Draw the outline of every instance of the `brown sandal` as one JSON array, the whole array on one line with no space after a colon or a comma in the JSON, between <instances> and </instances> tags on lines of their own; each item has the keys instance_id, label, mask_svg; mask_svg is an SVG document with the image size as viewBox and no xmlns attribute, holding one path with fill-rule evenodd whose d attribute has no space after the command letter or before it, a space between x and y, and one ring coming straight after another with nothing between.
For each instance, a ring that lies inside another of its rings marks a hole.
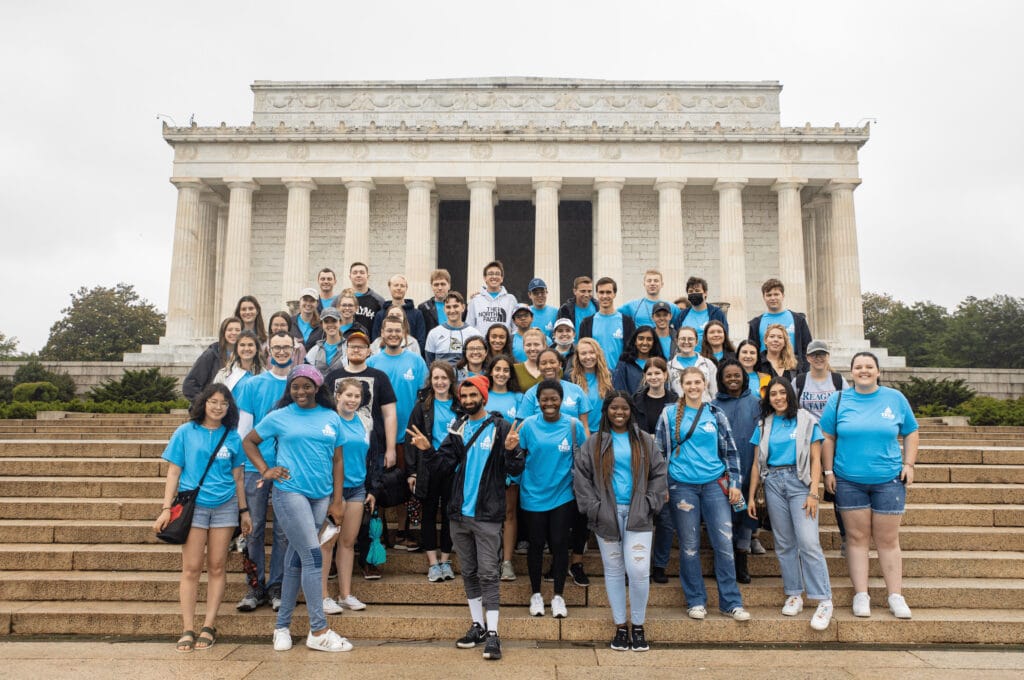
<instances>
[{"instance_id":1,"label":"brown sandal","mask_svg":"<svg viewBox=\"0 0 1024 680\"><path fill-rule=\"evenodd\" d=\"M185 630L182 634L176 644L176 651L182 653L192 652L195 646L195 632L191 630Z\"/></svg>"},{"instance_id":2,"label":"brown sandal","mask_svg":"<svg viewBox=\"0 0 1024 680\"><path fill-rule=\"evenodd\" d=\"M199 635L195 642L194 646L196 650L205 650L210 648L216 643L217 631L215 627L208 627L204 626L201 630Z\"/></svg>"}]
</instances>

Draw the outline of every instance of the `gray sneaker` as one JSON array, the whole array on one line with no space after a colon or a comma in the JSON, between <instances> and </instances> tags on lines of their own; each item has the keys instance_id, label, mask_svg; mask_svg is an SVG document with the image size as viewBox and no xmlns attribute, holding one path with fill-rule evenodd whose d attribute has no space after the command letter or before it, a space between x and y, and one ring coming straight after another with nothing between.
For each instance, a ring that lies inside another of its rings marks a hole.
<instances>
[{"instance_id":1,"label":"gray sneaker","mask_svg":"<svg viewBox=\"0 0 1024 680\"><path fill-rule=\"evenodd\" d=\"M455 580L455 575L450 561L446 561L441 563L440 562L442 576L444 580Z\"/></svg>"},{"instance_id":2,"label":"gray sneaker","mask_svg":"<svg viewBox=\"0 0 1024 680\"><path fill-rule=\"evenodd\" d=\"M516 581L516 576L513 565L511 561L504 561L501 563L500 574L500 581Z\"/></svg>"},{"instance_id":3,"label":"gray sneaker","mask_svg":"<svg viewBox=\"0 0 1024 680\"><path fill-rule=\"evenodd\" d=\"M266 597L259 594L252 590L249 590L236 606L236 609L241 612L251 612L267 602Z\"/></svg>"}]
</instances>

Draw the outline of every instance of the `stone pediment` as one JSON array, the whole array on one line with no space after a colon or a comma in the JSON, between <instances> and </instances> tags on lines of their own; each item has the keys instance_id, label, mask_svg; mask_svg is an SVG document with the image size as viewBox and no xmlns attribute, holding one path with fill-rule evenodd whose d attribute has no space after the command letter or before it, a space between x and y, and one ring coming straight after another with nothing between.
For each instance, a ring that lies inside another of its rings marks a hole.
<instances>
[{"instance_id":1,"label":"stone pediment","mask_svg":"<svg viewBox=\"0 0 1024 680\"><path fill-rule=\"evenodd\" d=\"M305 126L313 123L319 126L409 126L534 127L588 126L597 121L602 127L628 124L638 127L693 125L698 126L773 127L779 124L779 97L782 87L777 81L733 82L621 81L515 77L491 78L412 81L298 82L257 81L251 86L255 99L253 121L259 126Z\"/></svg>"}]
</instances>

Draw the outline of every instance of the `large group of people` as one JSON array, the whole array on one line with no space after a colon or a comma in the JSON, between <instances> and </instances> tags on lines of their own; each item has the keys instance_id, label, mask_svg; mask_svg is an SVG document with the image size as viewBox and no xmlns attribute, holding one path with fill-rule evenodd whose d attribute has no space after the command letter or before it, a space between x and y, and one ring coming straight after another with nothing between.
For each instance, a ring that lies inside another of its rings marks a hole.
<instances>
[{"instance_id":1,"label":"large group of people","mask_svg":"<svg viewBox=\"0 0 1024 680\"><path fill-rule=\"evenodd\" d=\"M269 604L277 614L272 646L280 652L292 647L290 625L301 588L309 616L308 648L332 652L349 651L351 643L330 628L327 616L366 608L353 591L353 572L371 580L383 578L379 566L369 562L365 512L383 513L390 527L383 539L390 548L423 553L426 579L433 583L456 579L455 554L472 621L458 648L482 646L484 659L500 659L499 582L516 580L513 554L525 552L532 616L568 617L565 585L590 586L582 554L594 535L613 621L612 650L648 650L644 626L651 581L665 584L673 541L679 545L679 577L688 616L699 621L709 614L700 553L702 536L712 551L719 612L737 621L750 620L739 584L751 582L748 556L759 543L764 495L782 581L782 615L797 616L806 597L818 603L809 626L828 629L833 612L829 574L818 532L821 501L833 500L854 592L853 614L869 617L868 544L876 544L891 611L898 619L912 616L901 590L899 527L917 453L917 422L900 392L880 385L877 357L859 352L851 363L852 387L830 366L828 343L813 338L805 314L785 308L784 283L772 278L761 287L766 311L750 321L746 337L734 347L724 310L708 302L708 281L691 276L680 300L662 300L663 276L653 269L643 273L644 295L616 307L618 283L610 278L576 277L571 297L557 308L547 304L547 285L537 277L528 282L529 304L521 303L503 287L504 267L496 260L483 268L484 285L468 299L453 289L447 270L431 272L432 298L419 304L405 297L409 282L399 273L387 280L388 299L372 290L367 264L351 264L348 288L336 292L337 275L328 268L318 273L316 286L300 290L296 312L276 311L265 325L259 301L245 295L184 380L183 391L192 402L191 419L176 431L163 455L170 465L158 531L168 523L170 501L179 490L195 488L209 459L192 530L183 548L181 600L184 629L177 650L206 649L216 641L215 612L224 592L226 555L234 533L250 534L246 550L256 573L237 608L244 613ZM198 637L191 629L204 550L209 573L207 617ZM269 565L265 545L269 506L274 516ZM400 498L386 508L397 478ZM545 579L553 583L549 601L541 593Z\"/></svg>"}]
</instances>

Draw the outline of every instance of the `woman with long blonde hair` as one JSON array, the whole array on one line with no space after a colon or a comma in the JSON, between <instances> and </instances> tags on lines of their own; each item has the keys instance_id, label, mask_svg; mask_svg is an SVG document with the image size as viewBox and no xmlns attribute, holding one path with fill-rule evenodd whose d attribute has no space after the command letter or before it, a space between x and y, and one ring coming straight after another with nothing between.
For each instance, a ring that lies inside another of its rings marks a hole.
<instances>
[{"instance_id":1,"label":"woman with long blonde hair","mask_svg":"<svg viewBox=\"0 0 1024 680\"><path fill-rule=\"evenodd\" d=\"M772 378L784 377L792 383L799 372L806 370L807 366L801 366L797 359L785 327L780 324L771 324L766 329L764 339L766 349L760 355L760 359L757 370L768 375Z\"/></svg>"}]
</instances>

